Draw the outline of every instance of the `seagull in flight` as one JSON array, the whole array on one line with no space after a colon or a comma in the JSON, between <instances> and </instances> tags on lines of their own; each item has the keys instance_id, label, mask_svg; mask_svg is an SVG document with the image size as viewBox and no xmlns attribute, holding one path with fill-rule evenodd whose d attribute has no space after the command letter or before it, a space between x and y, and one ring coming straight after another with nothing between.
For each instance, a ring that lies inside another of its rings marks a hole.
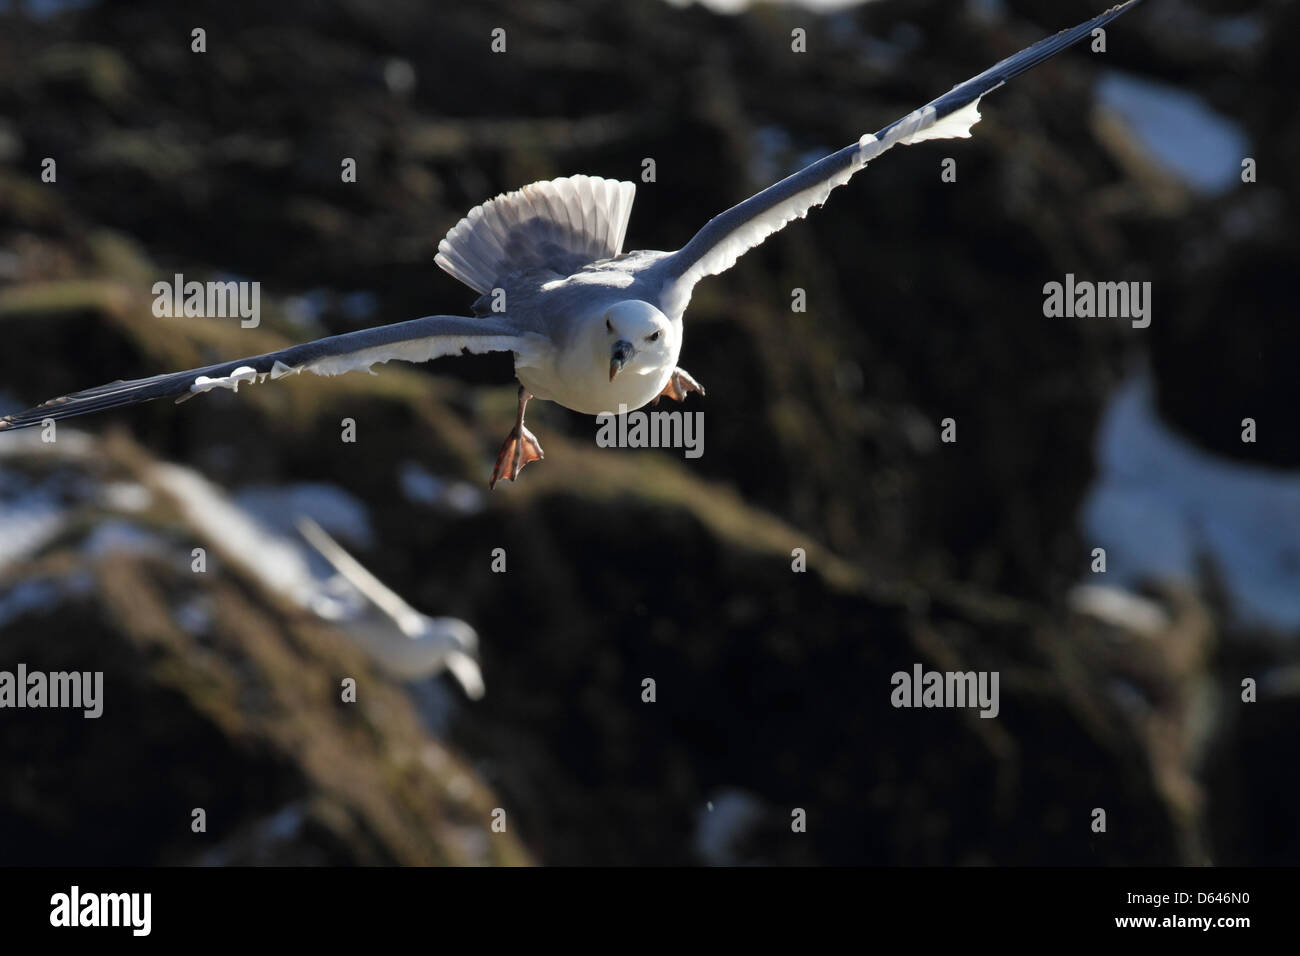
<instances>
[{"instance_id":1,"label":"seagull in flight","mask_svg":"<svg viewBox=\"0 0 1300 956\"><path fill-rule=\"evenodd\" d=\"M1015 54L891 124L785 178L710 220L678 251L621 251L636 188L633 183L580 175L532 184L478 205L445 236L434 259L440 267L480 294L469 316L435 315L323 338L273 352L176 373L111 383L50 400L35 408L0 419L1 431L166 397L182 401L198 393L307 371L333 376L393 360L419 362L461 353L512 352L519 387L516 422L500 449L489 483L516 479L525 465L543 458L542 446L524 424L525 407L532 398L552 401L584 414L621 413L667 397L678 402L705 388L677 364L683 341L683 317L697 282L730 269L741 255L827 199L829 193L886 150L932 139L969 137L983 96L1085 38L1140 2L1129 0L1086 22L1047 38Z\"/></svg>"}]
</instances>

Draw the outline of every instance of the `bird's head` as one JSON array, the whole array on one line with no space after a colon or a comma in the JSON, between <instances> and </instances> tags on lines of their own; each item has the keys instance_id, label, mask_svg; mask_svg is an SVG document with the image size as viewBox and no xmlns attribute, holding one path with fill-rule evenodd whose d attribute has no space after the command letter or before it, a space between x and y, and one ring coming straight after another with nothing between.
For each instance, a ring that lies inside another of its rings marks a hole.
<instances>
[{"instance_id":1,"label":"bird's head","mask_svg":"<svg viewBox=\"0 0 1300 956\"><path fill-rule=\"evenodd\" d=\"M469 698L475 700L482 698L485 692L485 686L478 660L478 635L470 625L460 619L448 617L426 618L428 627L424 638L428 641L440 664L447 669L460 684Z\"/></svg>"},{"instance_id":2,"label":"bird's head","mask_svg":"<svg viewBox=\"0 0 1300 956\"><path fill-rule=\"evenodd\" d=\"M614 304L603 313L605 353L608 357L610 382L621 373L651 374L675 363L675 351L677 344L677 331L664 313L644 300L626 300Z\"/></svg>"}]
</instances>

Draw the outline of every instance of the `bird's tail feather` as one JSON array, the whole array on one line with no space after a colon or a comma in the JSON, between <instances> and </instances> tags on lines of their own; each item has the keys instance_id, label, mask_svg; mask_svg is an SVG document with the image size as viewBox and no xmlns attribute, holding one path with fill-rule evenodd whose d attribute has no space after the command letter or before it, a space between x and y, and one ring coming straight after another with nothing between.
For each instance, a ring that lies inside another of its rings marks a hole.
<instances>
[{"instance_id":1,"label":"bird's tail feather","mask_svg":"<svg viewBox=\"0 0 1300 956\"><path fill-rule=\"evenodd\" d=\"M487 293L507 275L535 268L550 268L566 276L595 261L620 254L635 193L634 183L581 175L531 184L478 205L442 239L435 261L441 268L480 293Z\"/></svg>"}]
</instances>

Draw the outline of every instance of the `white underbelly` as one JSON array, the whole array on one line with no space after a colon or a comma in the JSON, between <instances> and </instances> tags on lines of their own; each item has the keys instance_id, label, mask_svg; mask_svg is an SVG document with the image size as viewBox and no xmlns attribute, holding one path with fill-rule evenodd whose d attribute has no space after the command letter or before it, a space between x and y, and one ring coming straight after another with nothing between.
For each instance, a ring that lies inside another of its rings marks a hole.
<instances>
[{"instance_id":1,"label":"white underbelly","mask_svg":"<svg viewBox=\"0 0 1300 956\"><path fill-rule=\"evenodd\" d=\"M516 369L517 378L535 397L557 403L580 413L596 415L604 412L619 413L621 404L628 411L642 407L662 393L673 371L672 366L646 374L628 371L616 376L612 382L599 374L576 379L564 379L555 374L553 369L534 367L520 367Z\"/></svg>"}]
</instances>

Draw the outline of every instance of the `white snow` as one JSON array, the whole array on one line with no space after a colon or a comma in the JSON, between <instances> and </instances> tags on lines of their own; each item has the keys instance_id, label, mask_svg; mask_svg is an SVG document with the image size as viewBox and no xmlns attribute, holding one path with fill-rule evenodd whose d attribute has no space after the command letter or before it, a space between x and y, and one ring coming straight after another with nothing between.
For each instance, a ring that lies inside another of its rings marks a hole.
<instances>
[{"instance_id":1,"label":"white snow","mask_svg":"<svg viewBox=\"0 0 1300 956\"><path fill-rule=\"evenodd\" d=\"M1155 413L1150 378L1143 372L1118 389L1102 422L1098 440L1099 474L1084 504L1082 523L1091 545L1107 549L1107 583L1132 585L1144 578L1163 578L1195 585L1199 580L1198 560L1210 559L1241 623L1270 628L1300 638L1300 473L1225 460L1200 449L1171 430Z\"/></svg>"},{"instance_id":2,"label":"white snow","mask_svg":"<svg viewBox=\"0 0 1300 956\"><path fill-rule=\"evenodd\" d=\"M1240 125L1216 112L1199 96L1173 86L1114 70L1106 70L1097 79L1095 94L1100 107L1113 112L1123 119L1138 142L1151 158L1196 190L1209 194L1223 193L1239 184L1242 159L1252 155L1250 143Z\"/></svg>"}]
</instances>

